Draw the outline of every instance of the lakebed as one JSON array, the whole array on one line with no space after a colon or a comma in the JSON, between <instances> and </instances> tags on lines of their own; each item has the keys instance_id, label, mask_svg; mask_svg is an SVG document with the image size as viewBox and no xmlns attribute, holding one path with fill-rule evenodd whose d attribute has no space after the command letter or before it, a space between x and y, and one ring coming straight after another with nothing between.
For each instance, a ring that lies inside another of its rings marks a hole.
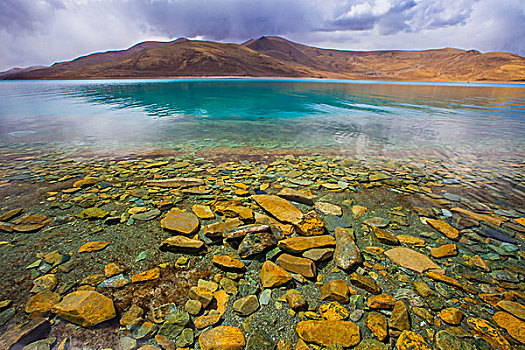
<instances>
[{"instance_id":1,"label":"lakebed","mask_svg":"<svg viewBox=\"0 0 525 350\"><path fill-rule=\"evenodd\" d=\"M506 349L523 347L524 216L523 89L487 87L407 87L370 84L348 86L269 82L264 85L236 81L219 89L213 82L182 82L177 86L137 84L66 83L31 96L20 81L10 105L2 105L2 147L0 151L1 245L1 346L23 346L37 340L33 348L131 349L143 346L214 349L222 342L225 349L332 349L357 347L361 349L411 348ZM30 113L31 100L37 105L39 113Z\"/></svg>"}]
</instances>

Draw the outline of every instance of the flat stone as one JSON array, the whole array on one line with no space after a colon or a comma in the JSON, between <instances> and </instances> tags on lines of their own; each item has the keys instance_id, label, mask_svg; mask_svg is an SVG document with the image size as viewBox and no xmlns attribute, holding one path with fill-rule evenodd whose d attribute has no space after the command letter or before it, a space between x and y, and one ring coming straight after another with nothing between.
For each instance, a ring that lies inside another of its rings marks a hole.
<instances>
[{"instance_id":1,"label":"flat stone","mask_svg":"<svg viewBox=\"0 0 525 350\"><path fill-rule=\"evenodd\" d=\"M213 301L214 297L214 293L208 289L196 286L194 286L190 288L189 297L192 299L197 300L202 303L203 308L205 308Z\"/></svg>"},{"instance_id":2,"label":"flat stone","mask_svg":"<svg viewBox=\"0 0 525 350\"><path fill-rule=\"evenodd\" d=\"M371 226L380 227L378 228L383 228L387 227L390 223L390 220L385 218L379 217L374 217L363 221L366 225Z\"/></svg>"},{"instance_id":3,"label":"flat stone","mask_svg":"<svg viewBox=\"0 0 525 350\"><path fill-rule=\"evenodd\" d=\"M525 320L525 306L519 303L511 301L506 300L502 300L497 303L497 306L506 311L510 313L514 316L519 318L523 320Z\"/></svg>"},{"instance_id":4,"label":"flat stone","mask_svg":"<svg viewBox=\"0 0 525 350\"><path fill-rule=\"evenodd\" d=\"M399 240L400 244L409 245L409 246L418 247L424 247L426 244L425 240L421 239L421 238L409 235L398 235L395 237Z\"/></svg>"},{"instance_id":5,"label":"flat stone","mask_svg":"<svg viewBox=\"0 0 525 350\"><path fill-rule=\"evenodd\" d=\"M8 221L14 217L20 214L23 210L22 208L15 208L17 209L13 209L6 212L1 215L0 216L0 221L5 222L3 221Z\"/></svg>"},{"instance_id":6,"label":"flat stone","mask_svg":"<svg viewBox=\"0 0 525 350\"><path fill-rule=\"evenodd\" d=\"M273 216L278 220L282 222L294 224L298 224L302 217L302 212L292 204L286 200L278 196L272 195L254 195L250 197L250 198L259 204L262 208Z\"/></svg>"},{"instance_id":7,"label":"flat stone","mask_svg":"<svg viewBox=\"0 0 525 350\"><path fill-rule=\"evenodd\" d=\"M441 310L439 314L438 315L443 321L449 324L454 325L456 326L460 324L462 319L463 319L464 313L459 310L455 308L446 308L442 310Z\"/></svg>"},{"instance_id":8,"label":"flat stone","mask_svg":"<svg viewBox=\"0 0 525 350\"><path fill-rule=\"evenodd\" d=\"M203 227L203 232L205 236L212 238L218 237L222 237L226 233L240 226L244 225L244 222L238 218L232 218L234 219L229 219L223 222L219 222L207 225ZM243 237L246 234L244 233Z\"/></svg>"},{"instance_id":9,"label":"flat stone","mask_svg":"<svg viewBox=\"0 0 525 350\"><path fill-rule=\"evenodd\" d=\"M172 340L165 336L156 334L158 335L155 336L155 340L160 347L164 350L175 350L176 348L176 343ZM137 346L135 345L133 348L134 348Z\"/></svg>"},{"instance_id":10,"label":"flat stone","mask_svg":"<svg viewBox=\"0 0 525 350\"><path fill-rule=\"evenodd\" d=\"M187 237L183 236L174 236L167 239L162 242L159 249L163 251L184 252L197 252L202 250L204 246L204 242L196 239L191 239Z\"/></svg>"},{"instance_id":11,"label":"flat stone","mask_svg":"<svg viewBox=\"0 0 525 350\"><path fill-rule=\"evenodd\" d=\"M315 211L310 211L302 217L299 223L294 226L298 234L304 236L313 236L324 235L325 231L324 223Z\"/></svg>"},{"instance_id":12,"label":"flat stone","mask_svg":"<svg viewBox=\"0 0 525 350\"><path fill-rule=\"evenodd\" d=\"M229 270L244 271L245 269L245 264L243 263L239 260L226 255L214 255L213 258L213 263L217 266L222 269Z\"/></svg>"},{"instance_id":13,"label":"flat stone","mask_svg":"<svg viewBox=\"0 0 525 350\"><path fill-rule=\"evenodd\" d=\"M466 321L467 325L472 333L478 336L484 340L488 343L494 348L500 350L511 350L512 348L507 340L500 330L492 325L491 323L486 320L479 318L468 318Z\"/></svg>"},{"instance_id":14,"label":"flat stone","mask_svg":"<svg viewBox=\"0 0 525 350\"><path fill-rule=\"evenodd\" d=\"M388 325L387 320L385 316L377 312L370 312L367 316L365 323L368 329L377 337L379 341L384 341L388 335Z\"/></svg>"},{"instance_id":15,"label":"flat stone","mask_svg":"<svg viewBox=\"0 0 525 350\"><path fill-rule=\"evenodd\" d=\"M435 336L435 345L438 350L475 350L474 345L467 341L460 338L460 337L453 334L447 330L442 330L437 332Z\"/></svg>"},{"instance_id":16,"label":"flat stone","mask_svg":"<svg viewBox=\"0 0 525 350\"><path fill-rule=\"evenodd\" d=\"M342 213L342 208L336 205L330 203L324 202L317 202L313 205L315 209L323 214L328 215L342 216L343 212Z\"/></svg>"},{"instance_id":17,"label":"flat stone","mask_svg":"<svg viewBox=\"0 0 525 350\"><path fill-rule=\"evenodd\" d=\"M352 284L358 287L363 289L372 294L380 294L381 292L381 287L372 279L370 277L364 276L354 272L349 277L350 280Z\"/></svg>"},{"instance_id":18,"label":"flat stone","mask_svg":"<svg viewBox=\"0 0 525 350\"><path fill-rule=\"evenodd\" d=\"M91 252L103 250L105 248L109 245L109 242L103 241L92 241L86 243L79 248L78 253L89 253Z\"/></svg>"},{"instance_id":19,"label":"flat stone","mask_svg":"<svg viewBox=\"0 0 525 350\"><path fill-rule=\"evenodd\" d=\"M397 301L394 306L392 313L389 320L389 327L397 331L410 330L410 320L409 316L408 311L404 302L402 301Z\"/></svg>"},{"instance_id":20,"label":"flat stone","mask_svg":"<svg viewBox=\"0 0 525 350\"><path fill-rule=\"evenodd\" d=\"M306 278L314 278L316 275L316 268L315 263L311 260L306 258L302 258L294 256L287 254L281 254L276 260L279 265L286 270L290 272L300 274Z\"/></svg>"},{"instance_id":21,"label":"flat stone","mask_svg":"<svg viewBox=\"0 0 525 350\"><path fill-rule=\"evenodd\" d=\"M292 280L291 274L271 261L266 261L261 268L260 275L262 284L264 288L271 288L275 287L280 286L289 282Z\"/></svg>"},{"instance_id":22,"label":"flat stone","mask_svg":"<svg viewBox=\"0 0 525 350\"><path fill-rule=\"evenodd\" d=\"M431 271L426 273L426 276L436 281L442 282L448 285L455 287L459 289L464 289L462 284L456 280L450 277L440 273Z\"/></svg>"},{"instance_id":23,"label":"flat stone","mask_svg":"<svg viewBox=\"0 0 525 350\"><path fill-rule=\"evenodd\" d=\"M199 186L204 185L204 180L196 178L181 178L174 178L159 180L152 180L146 182L146 186L150 187L171 188L181 188Z\"/></svg>"},{"instance_id":24,"label":"flat stone","mask_svg":"<svg viewBox=\"0 0 525 350\"><path fill-rule=\"evenodd\" d=\"M397 237L378 227L374 226L372 226L372 230L374 234L374 235L379 242L388 245L399 245L399 241Z\"/></svg>"},{"instance_id":25,"label":"flat stone","mask_svg":"<svg viewBox=\"0 0 525 350\"><path fill-rule=\"evenodd\" d=\"M423 337L417 333L409 330L404 330L399 337L396 344L398 350L431 350L431 348Z\"/></svg>"},{"instance_id":26,"label":"flat stone","mask_svg":"<svg viewBox=\"0 0 525 350\"><path fill-rule=\"evenodd\" d=\"M144 310L138 306L134 304L122 315L122 316L120 320L120 325L125 327L131 323L133 321L137 319L141 319L144 314Z\"/></svg>"},{"instance_id":27,"label":"flat stone","mask_svg":"<svg viewBox=\"0 0 525 350\"><path fill-rule=\"evenodd\" d=\"M202 350L244 350L246 343L245 338L240 328L229 326L220 326L204 331L199 337L198 341Z\"/></svg>"},{"instance_id":28,"label":"flat stone","mask_svg":"<svg viewBox=\"0 0 525 350\"><path fill-rule=\"evenodd\" d=\"M319 321L310 320L306 321L302 321L297 324L295 330L300 339L306 342L326 347L340 344L343 348L355 347L359 343L361 339L359 327L352 322L348 321L327 321L329 320Z\"/></svg>"},{"instance_id":29,"label":"flat stone","mask_svg":"<svg viewBox=\"0 0 525 350\"><path fill-rule=\"evenodd\" d=\"M312 249L307 251L302 254L302 256L311 260L315 262L318 262L328 260L333 257L334 252L334 248L319 248L315 249Z\"/></svg>"},{"instance_id":30,"label":"flat stone","mask_svg":"<svg viewBox=\"0 0 525 350\"><path fill-rule=\"evenodd\" d=\"M95 220L96 219L103 219L109 216L109 212L97 207L92 207L83 210L75 215L77 217L81 219Z\"/></svg>"},{"instance_id":31,"label":"flat stone","mask_svg":"<svg viewBox=\"0 0 525 350\"><path fill-rule=\"evenodd\" d=\"M387 350L388 346L385 344L375 339L371 338L364 338L359 344L359 345L352 349L357 350Z\"/></svg>"},{"instance_id":32,"label":"flat stone","mask_svg":"<svg viewBox=\"0 0 525 350\"><path fill-rule=\"evenodd\" d=\"M166 316L166 320L159 329L158 334L163 335L171 339L176 339L190 323L191 319L187 312L180 312L173 315Z\"/></svg>"},{"instance_id":33,"label":"flat stone","mask_svg":"<svg viewBox=\"0 0 525 350\"><path fill-rule=\"evenodd\" d=\"M335 237L328 235L320 235L322 236L302 237L294 237L285 239L278 242L278 247L281 249L291 253L301 253L311 249L320 248L331 246L335 246L336 242Z\"/></svg>"},{"instance_id":34,"label":"flat stone","mask_svg":"<svg viewBox=\"0 0 525 350\"><path fill-rule=\"evenodd\" d=\"M251 233L246 234L238 248L238 253L241 258L245 259L261 253L274 246L278 243L278 242L273 233L268 231L265 231L256 233Z\"/></svg>"},{"instance_id":35,"label":"flat stone","mask_svg":"<svg viewBox=\"0 0 525 350\"><path fill-rule=\"evenodd\" d=\"M347 283L343 280L334 280L325 283L321 288L321 300L332 301L336 301L345 304L349 303L349 289Z\"/></svg>"},{"instance_id":36,"label":"flat stone","mask_svg":"<svg viewBox=\"0 0 525 350\"><path fill-rule=\"evenodd\" d=\"M215 216L213 212L209 206L197 204L192 205L192 210L195 215L201 219L211 219L215 218Z\"/></svg>"},{"instance_id":37,"label":"flat stone","mask_svg":"<svg viewBox=\"0 0 525 350\"><path fill-rule=\"evenodd\" d=\"M347 271L357 264L362 263L362 258L361 253L353 238L353 233L351 229L337 227L334 232L336 241L336 246L333 258L335 265L346 271Z\"/></svg>"},{"instance_id":38,"label":"flat stone","mask_svg":"<svg viewBox=\"0 0 525 350\"><path fill-rule=\"evenodd\" d=\"M184 235L190 235L195 234L198 230L199 226L199 222L198 217L194 214L189 212L185 212L178 209L170 209L161 221L161 228L169 230Z\"/></svg>"},{"instance_id":39,"label":"flat stone","mask_svg":"<svg viewBox=\"0 0 525 350\"><path fill-rule=\"evenodd\" d=\"M307 193L302 192L289 188L283 188L277 195L287 200L311 206L314 204L315 196L306 194Z\"/></svg>"},{"instance_id":40,"label":"flat stone","mask_svg":"<svg viewBox=\"0 0 525 350\"><path fill-rule=\"evenodd\" d=\"M500 327L506 330L509 335L513 338L520 342L521 344L525 345L525 322L510 314L506 312L497 311L492 317L492 320Z\"/></svg>"},{"instance_id":41,"label":"flat stone","mask_svg":"<svg viewBox=\"0 0 525 350\"><path fill-rule=\"evenodd\" d=\"M213 313L214 310L207 315L205 315L198 317L194 320L194 324L196 329L203 329L208 327L213 326L219 323L222 317L222 315L221 314L217 312Z\"/></svg>"},{"instance_id":42,"label":"flat stone","mask_svg":"<svg viewBox=\"0 0 525 350\"><path fill-rule=\"evenodd\" d=\"M160 268L157 267L134 275L132 275L131 279L132 283L136 283L148 281L152 280L157 279L160 277L161 271L160 273Z\"/></svg>"},{"instance_id":43,"label":"flat stone","mask_svg":"<svg viewBox=\"0 0 525 350\"><path fill-rule=\"evenodd\" d=\"M367 302L367 306L371 309L382 309L389 310L393 309L395 304L397 301L395 298L387 294L378 294L380 295L375 295L368 298Z\"/></svg>"},{"instance_id":44,"label":"flat stone","mask_svg":"<svg viewBox=\"0 0 525 350\"><path fill-rule=\"evenodd\" d=\"M37 340L47 337L51 329L51 324L47 318L38 317L26 322L22 323L7 330L0 336L0 349L7 349L16 350L21 349L25 346Z\"/></svg>"},{"instance_id":45,"label":"flat stone","mask_svg":"<svg viewBox=\"0 0 525 350\"><path fill-rule=\"evenodd\" d=\"M430 248L430 252L433 257L436 258L441 258L455 256L457 255L457 246L454 244L448 244L435 248Z\"/></svg>"},{"instance_id":46,"label":"flat stone","mask_svg":"<svg viewBox=\"0 0 525 350\"><path fill-rule=\"evenodd\" d=\"M152 220L159 216L161 213L161 211L157 209L154 209L140 213L135 214L131 216L133 218L132 219L140 221L147 221Z\"/></svg>"},{"instance_id":47,"label":"flat stone","mask_svg":"<svg viewBox=\"0 0 525 350\"><path fill-rule=\"evenodd\" d=\"M31 318L38 315L43 315L51 310L53 306L59 302L61 298L59 294L49 291L42 291L32 296L26 305L25 312L31 314Z\"/></svg>"},{"instance_id":48,"label":"flat stone","mask_svg":"<svg viewBox=\"0 0 525 350\"><path fill-rule=\"evenodd\" d=\"M31 290L30 289L30 293L38 293L44 291L52 291L56 286L58 282L57 277L53 274L48 274L37 278L33 281L33 286Z\"/></svg>"},{"instance_id":49,"label":"flat stone","mask_svg":"<svg viewBox=\"0 0 525 350\"><path fill-rule=\"evenodd\" d=\"M244 298L241 298L237 300L233 303L233 308L236 313L242 316L248 316L255 312L260 307L259 302L257 296L253 295L251 295Z\"/></svg>"},{"instance_id":50,"label":"flat stone","mask_svg":"<svg viewBox=\"0 0 525 350\"><path fill-rule=\"evenodd\" d=\"M65 319L71 322L84 327L90 327L111 319L116 316L116 312L112 300L95 291L76 291L65 296L61 302L57 304L52 308L52 312Z\"/></svg>"},{"instance_id":51,"label":"flat stone","mask_svg":"<svg viewBox=\"0 0 525 350\"><path fill-rule=\"evenodd\" d=\"M98 181L94 178L92 178L86 177L86 178L79 180L78 180L73 183L73 187L76 188L85 188L96 184L97 182Z\"/></svg>"},{"instance_id":52,"label":"flat stone","mask_svg":"<svg viewBox=\"0 0 525 350\"><path fill-rule=\"evenodd\" d=\"M439 232L446 236L448 238L453 240L457 240L459 236L459 231L455 228L449 224L444 221L435 219L426 219L426 222Z\"/></svg>"},{"instance_id":53,"label":"flat stone","mask_svg":"<svg viewBox=\"0 0 525 350\"><path fill-rule=\"evenodd\" d=\"M123 275L124 274L121 274L110 277L110 278L103 281L98 285L98 287L103 288L121 288L127 285L132 283L131 279Z\"/></svg>"},{"instance_id":54,"label":"flat stone","mask_svg":"<svg viewBox=\"0 0 525 350\"><path fill-rule=\"evenodd\" d=\"M116 275L120 274L124 272L124 269L115 263L108 263L104 268L104 274L106 278L109 278Z\"/></svg>"},{"instance_id":55,"label":"flat stone","mask_svg":"<svg viewBox=\"0 0 525 350\"><path fill-rule=\"evenodd\" d=\"M344 320L349 317L349 313L347 309L337 302L334 301L329 303L321 305L319 308L319 313L323 319L328 320Z\"/></svg>"},{"instance_id":56,"label":"flat stone","mask_svg":"<svg viewBox=\"0 0 525 350\"><path fill-rule=\"evenodd\" d=\"M251 224L249 225L245 225L237 227L222 234L222 237L230 240L241 239L249 234L256 234L264 232L271 232L271 225Z\"/></svg>"},{"instance_id":57,"label":"flat stone","mask_svg":"<svg viewBox=\"0 0 525 350\"><path fill-rule=\"evenodd\" d=\"M419 273L422 273L426 271L436 271L441 273L444 271L441 268L426 256L420 253L408 248L402 247L398 247L385 251L385 255L393 262L403 267Z\"/></svg>"}]
</instances>

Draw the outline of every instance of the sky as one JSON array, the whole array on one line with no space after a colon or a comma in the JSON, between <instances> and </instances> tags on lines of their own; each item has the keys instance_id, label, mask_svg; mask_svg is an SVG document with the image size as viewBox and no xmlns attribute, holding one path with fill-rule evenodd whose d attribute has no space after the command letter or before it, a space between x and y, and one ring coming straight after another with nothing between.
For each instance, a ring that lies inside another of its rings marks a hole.
<instances>
[{"instance_id":1,"label":"sky","mask_svg":"<svg viewBox=\"0 0 525 350\"><path fill-rule=\"evenodd\" d=\"M525 0L520 0L0 0L0 71L16 67L51 64L95 52L127 48L136 43L147 40L170 40L181 37L197 39L239 43L265 35L276 35L305 44L319 47L354 50L411 49L415 50L448 47L489 51L507 51L525 56Z\"/></svg>"}]
</instances>

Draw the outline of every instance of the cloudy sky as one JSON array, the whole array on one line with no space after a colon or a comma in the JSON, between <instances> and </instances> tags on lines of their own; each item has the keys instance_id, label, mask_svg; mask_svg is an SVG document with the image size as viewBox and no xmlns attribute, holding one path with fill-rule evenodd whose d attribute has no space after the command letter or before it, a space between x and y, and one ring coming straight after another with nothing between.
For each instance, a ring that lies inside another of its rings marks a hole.
<instances>
[{"instance_id":1,"label":"cloudy sky","mask_svg":"<svg viewBox=\"0 0 525 350\"><path fill-rule=\"evenodd\" d=\"M264 35L279 35L298 42L321 47L357 50L400 49L421 49L449 47L487 51L505 51L525 55L525 0L520 0L0 0L0 71L15 67L50 64L94 52L126 48L143 40L168 40L181 37L240 43Z\"/></svg>"}]
</instances>

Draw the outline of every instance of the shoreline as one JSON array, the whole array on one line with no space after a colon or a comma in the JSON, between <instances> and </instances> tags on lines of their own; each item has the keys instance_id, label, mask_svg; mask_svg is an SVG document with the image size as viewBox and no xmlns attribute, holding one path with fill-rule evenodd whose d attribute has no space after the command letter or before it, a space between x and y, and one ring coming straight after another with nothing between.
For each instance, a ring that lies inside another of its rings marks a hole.
<instances>
[{"instance_id":1,"label":"shoreline","mask_svg":"<svg viewBox=\"0 0 525 350\"><path fill-rule=\"evenodd\" d=\"M55 78L33 79L0 79L0 82L5 81L86 81L135 80L216 80L228 80L232 79L245 80L278 80L299 81L306 80L316 82L351 83L391 84L408 85L415 83L419 83L423 85L432 85L436 84L440 85L455 84L471 84L475 86L479 86L485 84L525 85L525 81L492 81L494 80L480 81L448 80L414 80L388 79L377 79L369 78L365 79L341 78L327 78L274 76L239 76L233 75L229 76L211 75L204 75L200 76L168 76L146 77L110 77L88 78L79 77L75 78Z\"/></svg>"}]
</instances>

